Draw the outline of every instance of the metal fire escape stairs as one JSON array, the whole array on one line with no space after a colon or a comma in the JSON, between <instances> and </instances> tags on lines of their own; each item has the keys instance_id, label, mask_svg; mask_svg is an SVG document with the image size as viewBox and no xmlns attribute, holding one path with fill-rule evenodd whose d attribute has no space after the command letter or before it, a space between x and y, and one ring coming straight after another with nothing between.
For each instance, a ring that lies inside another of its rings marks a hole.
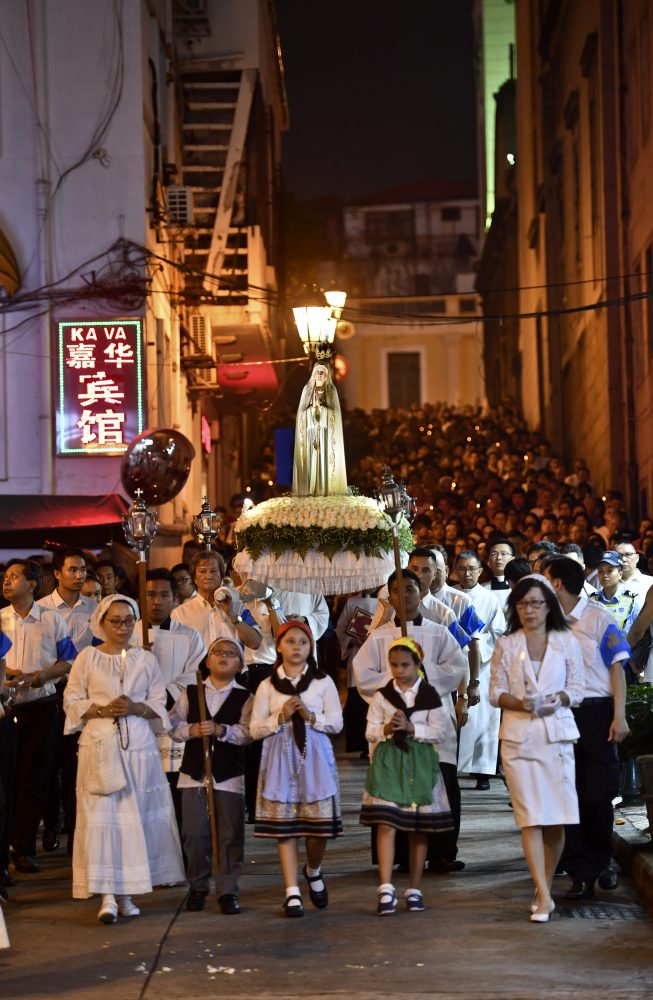
<instances>
[{"instance_id":1,"label":"metal fire escape stairs","mask_svg":"<svg viewBox=\"0 0 653 1000\"><path fill-rule=\"evenodd\" d=\"M197 313L192 315L189 343L181 365L193 372L193 395L200 395L209 390L218 391L209 322L202 305L246 306L248 302L248 233L244 209L244 156L257 75L257 70L225 68L222 60L181 62L180 69L183 98L183 187L170 189L168 208L177 214L176 222L184 224L184 262L194 272L187 277L185 293L197 296Z\"/></svg>"}]
</instances>

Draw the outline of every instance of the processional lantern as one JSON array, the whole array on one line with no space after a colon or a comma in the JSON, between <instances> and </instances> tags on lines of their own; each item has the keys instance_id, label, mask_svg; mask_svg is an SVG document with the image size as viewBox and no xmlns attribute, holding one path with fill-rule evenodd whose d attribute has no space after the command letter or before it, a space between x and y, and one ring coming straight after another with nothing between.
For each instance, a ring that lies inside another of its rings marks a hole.
<instances>
[{"instance_id":1,"label":"processional lantern","mask_svg":"<svg viewBox=\"0 0 653 1000\"><path fill-rule=\"evenodd\" d=\"M213 510L210 505L207 496L203 496L201 509L198 514L194 515L192 521L192 528L196 538L200 543L205 544L206 550L210 551L212 547L212 541L218 534L221 521L221 516L218 512Z\"/></svg>"}]
</instances>

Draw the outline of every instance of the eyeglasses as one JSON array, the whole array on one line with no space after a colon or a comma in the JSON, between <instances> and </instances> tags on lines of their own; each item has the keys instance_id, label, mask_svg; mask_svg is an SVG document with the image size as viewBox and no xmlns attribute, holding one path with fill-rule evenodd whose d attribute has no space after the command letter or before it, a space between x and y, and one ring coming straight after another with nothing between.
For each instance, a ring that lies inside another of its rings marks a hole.
<instances>
[{"instance_id":1,"label":"eyeglasses","mask_svg":"<svg viewBox=\"0 0 653 1000\"><path fill-rule=\"evenodd\" d=\"M111 618L113 619L106 618L106 622L115 628L126 627L131 627L135 625L136 620L133 616L128 618L124 619Z\"/></svg>"},{"instance_id":2,"label":"eyeglasses","mask_svg":"<svg viewBox=\"0 0 653 1000\"><path fill-rule=\"evenodd\" d=\"M517 609L521 610L536 609L540 608L547 603L545 600L531 600L529 601L521 601L516 604Z\"/></svg>"}]
</instances>

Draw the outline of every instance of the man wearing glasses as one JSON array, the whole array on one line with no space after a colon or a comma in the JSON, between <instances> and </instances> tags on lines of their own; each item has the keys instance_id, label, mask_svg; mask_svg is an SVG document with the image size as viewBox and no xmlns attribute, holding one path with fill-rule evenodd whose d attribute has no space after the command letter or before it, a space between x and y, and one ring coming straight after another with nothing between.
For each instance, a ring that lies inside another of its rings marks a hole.
<instances>
[{"instance_id":1,"label":"man wearing glasses","mask_svg":"<svg viewBox=\"0 0 653 1000\"><path fill-rule=\"evenodd\" d=\"M638 567L639 554L631 541L619 541L614 546L614 550L620 555L623 562L621 579L626 589L644 599L649 589L653 584L653 577L642 573Z\"/></svg>"}]
</instances>

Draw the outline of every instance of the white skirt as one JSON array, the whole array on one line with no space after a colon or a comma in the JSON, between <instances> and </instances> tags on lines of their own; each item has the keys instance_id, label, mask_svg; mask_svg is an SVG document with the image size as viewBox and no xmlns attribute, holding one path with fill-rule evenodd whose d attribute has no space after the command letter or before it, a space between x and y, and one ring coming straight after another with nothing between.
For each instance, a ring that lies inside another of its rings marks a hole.
<instances>
[{"instance_id":1,"label":"white skirt","mask_svg":"<svg viewBox=\"0 0 653 1000\"><path fill-rule=\"evenodd\" d=\"M536 719L530 725L527 740L520 744L505 740L501 741L501 760L511 798L515 819L518 827L554 825L573 825L579 822L578 803L575 782L574 742L549 743L543 719Z\"/></svg>"},{"instance_id":2,"label":"white skirt","mask_svg":"<svg viewBox=\"0 0 653 1000\"><path fill-rule=\"evenodd\" d=\"M10 947L10 944L5 922L1 906L0 907L0 949L2 949Z\"/></svg>"},{"instance_id":3,"label":"white skirt","mask_svg":"<svg viewBox=\"0 0 653 1000\"><path fill-rule=\"evenodd\" d=\"M160 756L153 739L153 748L122 751L127 777L127 786L119 792L109 795L96 795L86 790L88 759L85 746L80 746L77 785L77 818L73 849L73 898L86 898L90 895L110 893L128 895L150 892L153 885L185 882L179 839L170 789L162 767Z\"/></svg>"}]
</instances>

